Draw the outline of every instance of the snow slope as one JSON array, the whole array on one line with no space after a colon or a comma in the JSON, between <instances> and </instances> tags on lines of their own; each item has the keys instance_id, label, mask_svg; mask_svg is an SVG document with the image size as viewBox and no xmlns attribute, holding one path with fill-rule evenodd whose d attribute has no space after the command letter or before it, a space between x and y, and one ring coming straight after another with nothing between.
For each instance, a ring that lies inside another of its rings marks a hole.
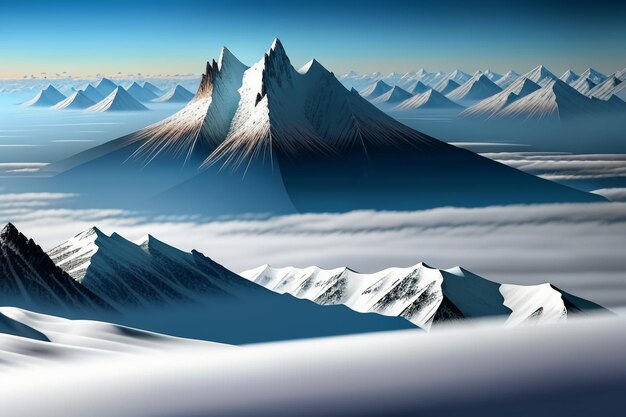
<instances>
[{"instance_id":1,"label":"snow slope","mask_svg":"<svg viewBox=\"0 0 626 417\"><path fill-rule=\"evenodd\" d=\"M501 92L491 97L485 99L464 110L460 115L462 117L473 117L488 118L496 115L503 109L512 103L540 89L540 86L525 77L519 77Z\"/></svg>"},{"instance_id":2,"label":"snow slope","mask_svg":"<svg viewBox=\"0 0 626 417\"><path fill-rule=\"evenodd\" d=\"M560 78L560 80L564 81L566 83L571 85L571 84L576 81L581 77L570 69L568 69Z\"/></svg>"},{"instance_id":3,"label":"snow slope","mask_svg":"<svg viewBox=\"0 0 626 417\"><path fill-rule=\"evenodd\" d=\"M58 103L51 108L56 109L84 109L95 105L95 102L88 97L82 90L78 90L64 100Z\"/></svg>"},{"instance_id":4,"label":"snow slope","mask_svg":"<svg viewBox=\"0 0 626 417\"><path fill-rule=\"evenodd\" d=\"M418 81L411 85L410 87L408 91L409 91L414 95L422 93L427 91L432 88L419 81Z\"/></svg>"},{"instance_id":5,"label":"snow slope","mask_svg":"<svg viewBox=\"0 0 626 417\"><path fill-rule=\"evenodd\" d=\"M558 119L572 117L579 115L592 113L592 104L590 100L562 81L558 80L553 80L546 86L508 106L498 113L499 117L549 119Z\"/></svg>"},{"instance_id":6,"label":"snow slope","mask_svg":"<svg viewBox=\"0 0 626 417\"><path fill-rule=\"evenodd\" d=\"M101 95L91 84L88 84L85 88L83 92L83 94L95 103L99 102L107 96L105 96Z\"/></svg>"},{"instance_id":7,"label":"snow slope","mask_svg":"<svg viewBox=\"0 0 626 417\"><path fill-rule=\"evenodd\" d=\"M584 95L588 95L591 90L596 87L596 85L593 81L588 78L581 76L580 78L572 83L571 86L575 89L580 93Z\"/></svg>"},{"instance_id":8,"label":"snow slope","mask_svg":"<svg viewBox=\"0 0 626 417\"><path fill-rule=\"evenodd\" d=\"M446 95L446 97L455 102L464 106L473 104L488 97L490 97L502 91L502 89L492 82L488 77L483 74L476 74L462 85Z\"/></svg>"},{"instance_id":9,"label":"snow slope","mask_svg":"<svg viewBox=\"0 0 626 417\"><path fill-rule=\"evenodd\" d=\"M401 102L413 96L412 94L405 90L395 85L391 90L377 97L371 101L376 104L396 104Z\"/></svg>"},{"instance_id":10,"label":"snow slope","mask_svg":"<svg viewBox=\"0 0 626 417\"><path fill-rule=\"evenodd\" d=\"M462 106L448 99L441 93L430 88L428 91L414 96L402 102L395 107L394 110L404 110L427 109L461 109Z\"/></svg>"},{"instance_id":11,"label":"snow slope","mask_svg":"<svg viewBox=\"0 0 626 417\"><path fill-rule=\"evenodd\" d=\"M588 79L594 83L595 85L599 84L603 82L607 79L607 76L591 68L589 68L582 72L579 78Z\"/></svg>"},{"instance_id":12,"label":"snow slope","mask_svg":"<svg viewBox=\"0 0 626 417\"><path fill-rule=\"evenodd\" d=\"M143 87L136 82L133 82L126 90L133 98L140 102L149 102L159 97L155 93L150 90Z\"/></svg>"},{"instance_id":13,"label":"snow slope","mask_svg":"<svg viewBox=\"0 0 626 417\"><path fill-rule=\"evenodd\" d=\"M110 94L101 101L94 105L86 109L86 111L91 112L118 111L136 111L149 110L147 108L134 98L122 87L117 87Z\"/></svg>"},{"instance_id":14,"label":"snow slope","mask_svg":"<svg viewBox=\"0 0 626 417\"><path fill-rule=\"evenodd\" d=\"M617 89L623 82L614 76L607 77L607 79L588 91L587 95L590 97L599 99L603 100L607 100L611 98Z\"/></svg>"},{"instance_id":15,"label":"snow slope","mask_svg":"<svg viewBox=\"0 0 626 417\"><path fill-rule=\"evenodd\" d=\"M459 87L460 85L459 83L452 79L448 78L448 79L443 80L432 88L437 91L443 95L445 95L449 93Z\"/></svg>"},{"instance_id":16,"label":"snow slope","mask_svg":"<svg viewBox=\"0 0 626 417\"><path fill-rule=\"evenodd\" d=\"M114 91L118 86L114 82L109 79L105 78L103 78L97 82L95 86L96 91L103 97L106 97Z\"/></svg>"},{"instance_id":17,"label":"snow slope","mask_svg":"<svg viewBox=\"0 0 626 417\"><path fill-rule=\"evenodd\" d=\"M541 86L545 86L552 81L557 79L556 75L555 75L542 65L540 65L522 76L532 81Z\"/></svg>"},{"instance_id":18,"label":"snow slope","mask_svg":"<svg viewBox=\"0 0 626 417\"><path fill-rule=\"evenodd\" d=\"M495 72L490 69L488 69L483 72L483 73L485 76L493 82L496 83L503 77L502 75Z\"/></svg>"},{"instance_id":19,"label":"snow slope","mask_svg":"<svg viewBox=\"0 0 626 417\"><path fill-rule=\"evenodd\" d=\"M143 88L146 90L150 91L156 95L158 97L159 97L164 94L164 91L153 84L147 81L146 80L143 84Z\"/></svg>"},{"instance_id":20,"label":"snow slope","mask_svg":"<svg viewBox=\"0 0 626 417\"><path fill-rule=\"evenodd\" d=\"M78 360L73 349L60 345L57 364L34 364L32 351L19 349L2 354L3 363L16 364L2 371L3 390L0 394L4 413L9 416L115 417L212 416L392 416L404 417L417 416L552 417L556 415L620 417L623 410L623 388L626 383L626 320L620 316L571 321L565 324L502 331L491 327L453 328L427 334L409 331L265 344L235 348L212 344L185 346L189 341L166 342L154 355L142 348L125 355L109 355L106 361L98 361L95 353L89 362Z\"/></svg>"},{"instance_id":21,"label":"snow slope","mask_svg":"<svg viewBox=\"0 0 626 417\"><path fill-rule=\"evenodd\" d=\"M496 81L496 85L503 89L507 87L518 78L521 76L516 72L512 70L511 70L504 74L500 79Z\"/></svg>"},{"instance_id":22,"label":"snow slope","mask_svg":"<svg viewBox=\"0 0 626 417\"><path fill-rule=\"evenodd\" d=\"M365 99L371 100L376 98L392 90L393 87L381 80L379 80L365 88L360 93Z\"/></svg>"},{"instance_id":23,"label":"snow slope","mask_svg":"<svg viewBox=\"0 0 626 417\"><path fill-rule=\"evenodd\" d=\"M324 270L316 267L302 268L273 268L268 265L240 273L246 278L278 293L287 293L325 305L344 304L358 312L375 312L386 315L403 317L422 328L428 329L434 324L463 318L498 317L509 326L531 323L552 323L565 319L569 313L601 309L597 305L583 300L577 305L562 297L562 293L548 284L525 286L493 283L459 267L443 270L439 270L420 263L407 268L391 268L371 274L361 274L346 268Z\"/></svg>"},{"instance_id":24,"label":"snow slope","mask_svg":"<svg viewBox=\"0 0 626 417\"><path fill-rule=\"evenodd\" d=\"M45 308L50 311L63 312L88 308L105 308L109 307L102 300L90 291L78 284L61 269L56 266L45 253L33 240L26 237L9 222L0 233L0 305L13 305L28 308Z\"/></svg>"},{"instance_id":25,"label":"snow slope","mask_svg":"<svg viewBox=\"0 0 626 417\"><path fill-rule=\"evenodd\" d=\"M22 107L49 107L54 105L60 102L66 98L63 94L59 92L56 88L49 84L45 89L41 90L37 95L30 100L22 104Z\"/></svg>"},{"instance_id":26,"label":"snow slope","mask_svg":"<svg viewBox=\"0 0 626 417\"><path fill-rule=\"evenodd\" d=\"M183 87L179 83L177 85L164 94L160 97L153 99L152 102L162 103L166 102L179 103L188 103L195 95Z\"/></svg>"},{"instance_id":27,"label":"snow slope","mask_svg":"<svg viewBox=\"0 0 626 417\"><path fill-rule=\"evenodd\" d=\"M184 349L187 354L190 349L202 348L208 351L220 351L233 348L223 344L177 338L103 322L84 320L71 320L56 316L42 314L13 307L0 307L0 367L9 363L14 366L28 367L35 365L45 366L64 361L81 362L100 359L109 360L113 357L144 356L166 351L177 352Z\"/></svg>"}]
</instances>

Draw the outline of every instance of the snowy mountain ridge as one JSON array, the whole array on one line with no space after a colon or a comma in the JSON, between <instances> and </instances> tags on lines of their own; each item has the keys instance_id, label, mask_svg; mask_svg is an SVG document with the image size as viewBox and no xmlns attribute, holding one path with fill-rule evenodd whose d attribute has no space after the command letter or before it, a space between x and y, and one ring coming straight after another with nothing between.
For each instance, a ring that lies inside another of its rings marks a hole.
<instances>
[{"instance_id":1,"label":"snowy mountain ridge","mask_svg":"<svg viewBox=\"0 0 626 417\"><path fill-rule=\"evenodd\" d=\"M346 267L326 270L317 267L299 268L290 267L276 268L266 265L240 273L244 277L278 293L287 293L325 305L344 304L359 312L376 312L383 315L400 316L425 329L445 321L467 318L500 317L508 327L531 323L551 323L566 319L568 314L597 309L597 305L570 295L548 284L525 286L509 284L500 284L487 280L459 267L442 270L432 268L422 262L407 268L390 268L370 274L358 273Z\"/></svg>"}]
</instances>

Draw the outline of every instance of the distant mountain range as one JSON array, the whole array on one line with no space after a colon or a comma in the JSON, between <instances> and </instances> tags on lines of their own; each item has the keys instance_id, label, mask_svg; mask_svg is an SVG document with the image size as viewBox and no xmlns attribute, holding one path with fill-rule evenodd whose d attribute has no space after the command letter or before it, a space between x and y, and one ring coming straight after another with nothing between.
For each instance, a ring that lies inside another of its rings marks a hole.
<instances>
[{"instance_id":1,"label":"distant mountain range","mask_svg":"<svg viewBox=\"0 0 626 417\"><path fill-rule=\"evenodd\" d=\"M626 115L626 86L623 82L626 75L626 69L608 76L590 68L579 75L571 70L566 71L560 78L541 65L522 75L511 70L502 76L490 70L478 71L471 77L458 69L444 77L439 72L434 76L424 70L400 75L396 73L385 76L378 73L363 77L354 72L338 77L347 86L359 85L367 81L371 81L359 90L363 96L385 110L418 111L428 109L444 110L459 113L461 117L536 120L568 120L579 118L602 116L617 117ZM384 100L376 100L370 95L376 86L388 91L395 87L404 88L413 95L403 101L390 103ZM452 106L435 94L422 95L431 88L443 94L458 106ZM538 89L547 89L542 93L538 92L527 100L532 103L512 104ZM578 94L568 89L570 85ZM461 113L462 107L469 107ZM435 77L438 81L432 82Z\"/></svg>"},{"instance_id":2,"label":"distant mountain range","mask_svg":"<svg viewBox=\"0 0 626 417\"><path fill-rule=\"evenodd\" d=\"M69 93L67 97L50 84L30 100L22 104L23 107L47 107L57 110L85 110L91 112L149 110L142 103L150 102L159 103L185 103L193 99L193 94L179 84L165 92L149 82L144 82L143 86L135 81L126 89L107 78L102 78L95 85L89 84L79 89L71 86L63 90Z\"/></svg>"}]
</instances>

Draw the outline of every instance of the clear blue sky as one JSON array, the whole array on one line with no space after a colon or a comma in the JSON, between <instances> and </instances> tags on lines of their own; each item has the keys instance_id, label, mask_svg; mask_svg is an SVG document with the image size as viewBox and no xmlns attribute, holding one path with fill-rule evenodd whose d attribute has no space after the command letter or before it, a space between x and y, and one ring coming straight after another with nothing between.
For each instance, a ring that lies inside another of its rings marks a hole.
<instances>
[{"instance_id":1,"label":"clear blue sky","mask_svg":"<svg viewBox=\"0 0 626 417\"><path fill-rule=\"evenodd\" d=\"M147 1L26 1L0 3L0 78L13 77L31 74L68 72L76 75L126 73L200 73L206 60L218 55L221 46L226 45L245 63L255 63L278 35L295 65L300 65L314 57L338 74L353 69L361 72L382 71L405 71L422 67L432 70L451 70L457 67L470 71L489 67L498 71L513 69L524 71L542 63L558 74L571 67L579 72L589 66L610 73L626 66L626 2L586 1L458 1L340 1L318 0L303 3L295 1Z\"/></svg>"}]
</instances>

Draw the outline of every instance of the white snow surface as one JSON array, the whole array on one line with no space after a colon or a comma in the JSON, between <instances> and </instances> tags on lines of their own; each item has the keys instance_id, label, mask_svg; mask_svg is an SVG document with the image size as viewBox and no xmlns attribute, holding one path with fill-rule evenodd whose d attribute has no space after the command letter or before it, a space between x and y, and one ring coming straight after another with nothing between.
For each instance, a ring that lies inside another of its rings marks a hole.
<instances>
[{"instance_id":1,"label":"white snow surface","mask_svg":"<svg viewBox=\"0 0 626 417\"><path fill-rule=\"evenodd\" d=\"M588 68L583 72L581 73L580 78L587 79L591 80L595 85L599 84L603 82L607 79L607 76L592 68Z\"/></svg>"},{"instance_id":2,"label":"white snow surface","mask_svg":"<svg viewBox=\"0 0 626 417\"><path fill-rule=\"evenodd\" d=\"M58 103L51 108L55 109L84 109L92 106L96 103L88 97L82 90L76 91L64 100Z\"/></svg>"},{"instance_id":3,"label":"white snow surface","mask_svg":"<svg viewBox=\"0 0 626 417\"><path fill-rule=\"evenodd\" d=\"M554 325L503 330L489 326L456 326L429 333L404 331L253 345L236 348L211 343L159 337L138 342L134 337L124 337L104 324L87 322L68 323L48 317L35 316L38 320L24 319L62 342L43 342L11 336L0 337L1 399L3 415L25 417L38 416L89 417L289 416L354 415L365 417L386 415L403 416L427 415L434 416L466 415L497 416L621 416L626 378L626 319L622 316L600 316ZM2 312L18 318L32 314L3 308ZM121 352L102 355L101 350ZM37 360L48 354L49 361Z\"/></svg>"},{"instance_id":4,"label":"white snow surface","mask_svg":"<svg viewBox=\"0 0 626 417\"><path fill-rule=\"evenodd\" d=\"M544 87L514 102L497 113L497 117L529 119L548 119L555 120L573 117L579 115L591 114L595 112L597 107L594 102L577 91L572 87L560 80L557 79L550 82Z\"/></svg>"},{"instance_id":5,"label":"white snow surface","mask_svg":"<svg viewBox=\"0 0 626 417\"><path fill-rule=\"evenodd\" d=\"M518 78L521 76L516 72L512 70L510 70L499 79L495 82L499 87L504 89L507 87Z\"/></svg>"},{"instance_id":6,"label":"white snow surface","mask_svg":"<svg viewBox=\"0 0 626 417\"><path fill-rule=\"evenodd\" d=\"M148 110L146 107L134 98L122 87L118 86L107 96L101 101L86 109L86 111L91 112L120 111L137 111Z\"/></svg>"},{"instance_id":7,"label":"white snow surface","mask_svg":"<svg viewBox=\"0 0 626 417\"><path fill-rule=\"evenodd\" d=\"M407 91L395 85L392 89L381 95L372 100L371 99L372 103L381 104L396 104L401 102L414 96Z\"/></svg>"},{"instance_id":8,"label":"white snow surface","mask_svg":"<svg viewBox=\"0 0 626 417\"><path fill-rule=\"evenodd\" d=\"M404 317L421 328L428 329L436 322L438 314L447 314L451 302L463 317L497 316L508 325L514 326L523 324L554 323L567 318L567 309L559 291L547 284L527 286L494 283L458 267L445 270L439 270L420 263L407 268L389 268L372 274L358 273L345 267L327 270L316 267L300 268L290 267L276 268L266 265L242 272L241 276L278 293L287 293L324 305L343 304L359 312L377 312L384 315Z\"/></svg>"},{"instance_id":9,"label":"white snow surface","mask_svg":"<svg viewBox=\"0 0 626 417\"><path fill-rule=\"evenodd\" d=\"M458 104L467 105L475 103L488 97L490 97L502 91L502 89L495 84L485 75L481 73L477 73L471 78L463 84L445 96Z\"/></svg>"},{"instance_id":10,"label":"white snow surface","mask_svg":"<svg viewBox=\"0 0 626 417\"><path fill-rule=\"evenodd\" d=\"M381 80L379 80L369 86L361 91L360 90L360 94L365 98L371 100L376 98L392 90L393 87Z\"/></svg>"},{"instance_id":11,"label":"white snow surface","mask_svg":"<svg viewBox=\"0 0 626 417\"><path fill-rule=\"evenodd\" d=\"M571 84L572 87L582 94L587 95L588 95L591 90L596 87L596 83L586 77L582 76L580 78L572 83Z\"/></svg>"},{"instance_id":12,"label":"white snow surface","mask_svg":"<svg viewBox=\"0 0 626 417\"><path fill-rule=\"evenodd\" d=\"M571 85L574 82L580 78L580 76L570 69L569 69L559 78L566 83Z\"/></svg>"},{"instance_id":13,"label":"white snow surface","mask_svg":"<svg viewBox=\"0 0 626 417\"><path fill-rule=\"evenodd\" d=\"M587 96L603 100L607 100L611 98L615 93L618 88L624 82L615 76L611 76L587 92Z\"/></svg>"},{"instance_id":14,"label":"white snow surface","mask_svg":"<svg viewBox=\"0 0 626 417\"><path fill-rule=\"evenodd\" d=\"M64 100L67 98L54 87L52 85L48 85L46 88L37 93L37 95L30 100L22 104L22 107L49 107L54 105Z\"/></svg>"},{"instance_id":15,"label":"white snow surface","mask_svg":"<svg viewBox=\"0 0 626 417\"><path fill-rule=\"evenodd\" d=\"M447 98L441 93L432 89L430 89L425 92L416 95L402 102L395 107L394 110L404 110L427 109L459 109L461 106Z\"/></svg>"},{"instance_id":16,"label":"white snow surface","mask_svg":"<svg viewBox=\"0 0 626 417\"><path fill-rule=\"evenodd\" d=\"M189 91L179 84L177 85L161 96L156 98L151 101L154 102L161 103L168 102L180 102L185 103L190 101L195 95Z\"/></svg>"},{"instance_id":17,"label":"white snow surface","mask_svg":"<svg viewBox=\"0 0 626 417\"><path fill-rule=\"evenodd\" d=\"M545 67L542 65L540 65L535 68L522 76L529 79L542 87L546 85L557 78L556 76Z\"/></svg>"},{"instance_id":18,"label":"white snow surface","mask_svg":"<svg viewBox=\"0 0 626 417\"><path fill-rule=\"evenodd\" d=\"M491 97L485 99L464 110L460 115L462 117L481 117L488 118L497 115L503 109L512 103L540 89L540 86L525 77L519 77L501 92Z\"/></svg>"}]
</instances>

